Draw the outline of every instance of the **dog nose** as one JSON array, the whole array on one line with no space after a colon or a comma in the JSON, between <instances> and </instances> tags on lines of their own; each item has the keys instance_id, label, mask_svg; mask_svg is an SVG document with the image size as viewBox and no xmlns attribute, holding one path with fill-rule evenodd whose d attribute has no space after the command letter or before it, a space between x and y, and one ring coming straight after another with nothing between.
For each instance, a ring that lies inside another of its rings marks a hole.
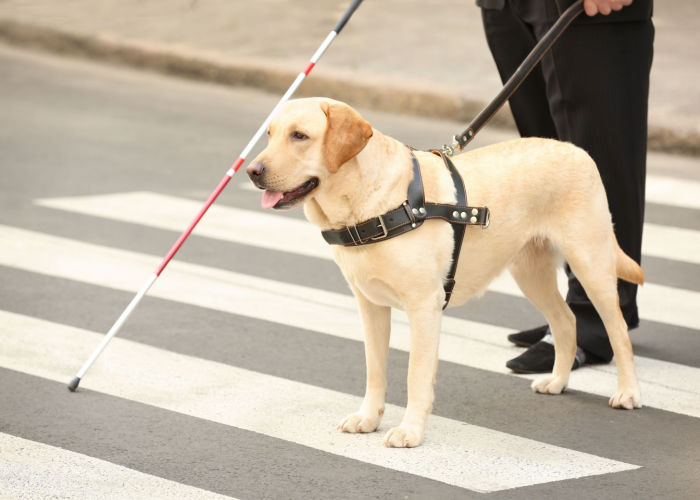
<instances>
[{"instance_id":1,"label":"dog nose","mask_svg":"<svg viewBox=\"0 0 700 500\"><path fill-rule=\"evenodd\" d=\"M247 173L251 179L259 178L265 171L265 167L263 163L259 161L253 161L246 169Z\"/></svg>"}]
</instances>

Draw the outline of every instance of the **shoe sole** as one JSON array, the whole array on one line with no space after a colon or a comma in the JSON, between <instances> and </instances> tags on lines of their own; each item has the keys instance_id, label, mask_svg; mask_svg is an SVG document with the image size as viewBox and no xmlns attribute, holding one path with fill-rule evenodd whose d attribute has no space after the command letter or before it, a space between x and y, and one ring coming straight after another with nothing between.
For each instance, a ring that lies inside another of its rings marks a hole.
<instances>
[{"instance_id":1,"label":"shoe sole","mask_svg":"<svg viewBox=\"0 0 700 500\"><path fill-rule=\"evenodd\" d=\"M551 373L553 370L546 370L542 371L534 370L530 370L518 368L513 368L506 365L506 367L510 369L513 373L518 374L534 374ZM578 369L581 365L575 362L571 369L572 371Z\"/></svg>"},{"instance_id":2,"label":"shoe sole","mask_svg":"<svg viewBox=\"0 0 700 500\"><path fill-rule=\"evenodd\" d=\"M531 374L550 373L547 371L534 371L530 370L518 369L510 368L511 371L516 374Z\"/></svg>"},{"instance_id":3,"label":"shoe sole","mask_svg":"<svg viewBox=\"0 0 700 500\"><path fill-rule=\"evenodd\" d=\"M510 366L506 366L506 368L509 368L513 373L517 373L519 375L534 375L538 373L549 373L553 370L545 370L541 371L537 370L529 370L525 368L511 368Z\"/></svg>"},{"instance_id":4,"label":"shoe sole","mask_svg":"<svg viewBox=\"0 0 700 500\"><path fill-rule=\"evenodd\" d=\"M518 347L523 347L525 348L530 347L535 344L533 343L526 342L520 341L516 341L508 339L513 344Z\"/></svg>"}]
</instances>

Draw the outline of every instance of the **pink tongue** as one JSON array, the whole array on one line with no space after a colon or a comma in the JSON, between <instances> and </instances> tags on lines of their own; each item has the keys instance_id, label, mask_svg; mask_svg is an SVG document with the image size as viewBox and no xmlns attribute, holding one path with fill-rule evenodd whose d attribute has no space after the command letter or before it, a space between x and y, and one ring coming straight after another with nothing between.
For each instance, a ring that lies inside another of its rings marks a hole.
<instances>
[{"instance_id":1,"label":"pink tongue","mask_svg":"<svg viewBox=\"0 0 700 500\"><path fill-rule=\"evenodd\" d=\"M269 209L275 206L283 196L283 192L266 190L263 194L261 202L262 209Z\"/></svg>"}]
</instances>

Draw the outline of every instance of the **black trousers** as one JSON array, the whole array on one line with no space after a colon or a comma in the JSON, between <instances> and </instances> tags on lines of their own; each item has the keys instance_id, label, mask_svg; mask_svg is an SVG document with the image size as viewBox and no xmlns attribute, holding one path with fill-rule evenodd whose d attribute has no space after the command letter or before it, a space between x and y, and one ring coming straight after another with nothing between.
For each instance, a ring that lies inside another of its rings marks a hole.
<instances>
[{"instance_id":1,"label":"black trousers","mask_svg":"<svg viewBox=\"0 0 700 500\"><path fill-rule=\"evenodd\" d=\"M644 207L649 76L652 60L654 29L651 19L651 2L647 0L648 16L643 11L639 19L621 19L585 18L585 13L570 26L509 101L520 136L550 137L573 143L587 151L596 162L605 188L618 242L623 250L640 263ZM497 8L482 8L482 14L487 40L502 80L506 81L540 38L554 22L562 0L496 0ZM578 281L568 268L569 288L566 300L577 318L577 342L580 347L604 361L612 360L612 351L602 322ZM639 323L636 301L637 285L618 281L620 305L628 325L635 326ZM638 12L645 2L636 0Z\"/></svg>"}]
</instances>

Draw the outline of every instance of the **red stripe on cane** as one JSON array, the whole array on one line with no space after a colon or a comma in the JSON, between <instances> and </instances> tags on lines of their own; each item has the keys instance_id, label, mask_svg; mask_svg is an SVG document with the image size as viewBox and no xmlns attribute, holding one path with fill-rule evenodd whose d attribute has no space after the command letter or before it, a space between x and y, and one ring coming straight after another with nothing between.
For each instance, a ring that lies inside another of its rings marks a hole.
<instances>
[{"instance_id":1,"label":"red stripe on cane","mask_svg":"<svg viewBox=\"0 0 700 500\"><path fill-rule=\"evenodd\" d=\"M231 169L235 172L237 172L244 162L246 160L240 156L232 166Z\"/></svg>"},{"instance_id":2,"label":"red stripe on cane","mask_svg":"<svg viewBox=\"0 0 700 500\"><path fill-rule=\"evenodd\" d=\"M314 68L315 64L314 62L310 62L307 66L303 73L307 76L311 71Z\"/></svg>"},{"instance_id":3,"label":"red stripe on cane","mask_svg":"<svg viewBox=\"0 0 700 500\"><path fill-rule=\"evenodd\" d=\"M155 272L158 277L188 237L209 208L213 203L232 177L228 175L225 175L216 188L211 194L203 207L184 232L180 236L168 253Z\"/></svg>"}]
</instances>

